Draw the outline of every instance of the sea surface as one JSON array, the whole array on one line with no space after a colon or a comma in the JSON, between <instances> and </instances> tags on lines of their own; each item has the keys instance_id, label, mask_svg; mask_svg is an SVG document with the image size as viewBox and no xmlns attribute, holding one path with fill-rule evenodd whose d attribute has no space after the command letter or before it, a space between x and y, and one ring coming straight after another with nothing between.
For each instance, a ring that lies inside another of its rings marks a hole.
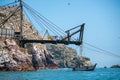
<instances>
[{"instance_id":1,"label":"sea surface","mask_svg":"<svg viewBox=\"0 0 120 80\"><path fill-rule=\"evenodd\" d=\"M93 71L87 71L89 72L83 71L72 71L72 69L64 68L66 69L49 69L41 70L33 71L17 72L0 72L0 80L120 80L120 68L112 69L114 68L97 68Z\"/></svg>"}]
</instances>

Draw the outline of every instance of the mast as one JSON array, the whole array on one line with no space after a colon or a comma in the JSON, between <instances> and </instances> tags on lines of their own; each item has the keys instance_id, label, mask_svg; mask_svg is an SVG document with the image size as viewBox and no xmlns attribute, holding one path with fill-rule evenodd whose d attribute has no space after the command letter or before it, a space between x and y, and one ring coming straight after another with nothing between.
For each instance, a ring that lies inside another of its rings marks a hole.
<instances>
[{"instance_id":1,"label":"mast","mask_svg":"<svg viewBox=\"0 0 120 80\"><path fill-rule=\"evenodd\" d=\"M23 16L22 12L23 14L23 9L22 0L18 0L20 1L20 39L22 39L22 32L23 20Z\"/></svg>"},{"instance_id":2,"label":"mast","mask_svg":"<svg viewBox=\"0 0 120 80\"><path fill-rule=\"evenodd\" d=\"M83 51L83 37L84 27L85 23L84 22L81 26L80 30L79 41L81 41L80 48L80 55L82 63L84 62L84 59L82 55Z\"/></svg>"},{"instance_id":3,"label":"mast","mask_svg":"<svg viewBox=\"0 0 120 80\"><path fill-rule=\"evenodd\" d=\"M80 46L80 55L82 58L83 47L82 43Z\"/></svg>"},{"instance_id":4,"label":"mast","mask_svg":"<svg viewBox=\"0 0 120 80\"><path fill-rule=\"evenodd\" d=\"M84 27L85 23L84 23L81 25L79 37L79 41L81 41L80 48L80 55L82 58L83 46L83 37Z\"/></svg>"}]
</instances>

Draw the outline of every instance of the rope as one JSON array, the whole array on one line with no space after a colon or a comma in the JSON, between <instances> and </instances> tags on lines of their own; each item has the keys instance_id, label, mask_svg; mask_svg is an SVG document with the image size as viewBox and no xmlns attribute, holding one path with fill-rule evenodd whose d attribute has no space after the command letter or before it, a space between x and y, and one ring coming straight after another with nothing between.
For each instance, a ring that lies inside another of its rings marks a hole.
<instances>
[{"instance_id":1,"label":"rope","mask_svg":"<svg viewBox=\"0 0 120 80\"><path fill-rule=\"evenodd\" d=\"M56 25L43 16L35 10L31 8L25 3L23 1L24 6L28 9L32 11L31 12L37 15L37 17L38 17L46 24L48 25L46 26L51 26L52 30L56 31L54 32L56 33L60 35L62 34L58 33L58 31L62 33L63 34L64 33L65 34L63 30L59 30L61 29L57 26L58 27L55 27ZM48 27L47 27L47 28L51 29Z\"/></svg>"},{"instance_id":2,"label":"rope","mask_svg":"<svg viewBox=\"0 0 120 80\"><path fill-rule=\"evenodd\" d=\"M27 12L24 10L24 12L30 23L32 23L32 21L31 20L28 16ZM30 25L33 27L36 31L36 29L33 24ZM39 31L38 33L40 34Z\"/></svg>"},{"instance_id":3,"label":"rope","mask_svg":"<svg viewBox=\"0 0 120 80\"><path fill-rule=\"evenodd\" d=\"M9 15L7 15L7 17L0 22L0 26L4 25L8 20L9 19L18 11L19 5L16 9L15 8L13 13L9 13Z\"/></svg>"},{"instance_id":4,"label":"rope","mask_svg":"<svg viewBox=\"0 0 120 80\"><path fill-rule=\"evenodd\" d=\"M118 57L120 58L120 55L118 55L109 51L102 49L98 47L92 45L88 43L84 42L85 44L98 50L100 50L96 52L99 52L100 51L104 53L104 54L108 54L113 56Z\"/></svg>"},{"instance_id":5,"label":"rope","mask_svg":"<svg viewBox=\"0 0 120 80\"><path fill-rule=\"evenodd\" d=\"M47 25L49 24L45 24L42 20L41 22L41 19L38 18L35 14L36 13L34 13L30 11L28 11L32 14L30 14L32 17L36 22L39 26L45 25L43 26L49 26ZM48 27L50 31L51 30L55 35L57 33L54 33L54 31L50 28ZM40 22L38 21L39 19L40 21Z\"/></svg>"},{"instance_id":6,"label":"rope","mask_svg":"<svg viewBox=\"0 0 120 80\"><path fill-rule=\"evenodd\" d=\"M33 11L34 12L35 12L39 15L45 20L49 23L55 26L53 27L57 29L59 30L60 28L61 29L60 32L61 30L63 34L64 32L64 30L59 27L52 22L42 15L37 11L36 10L32 8L28 5L25 3L25 5L29 6ZM59 29L58 29L58 28L59 28Z\"/></svg>"},{"instance_id":7,"label":"rope","mask_svg":"<svg viewBox=\"0 0 120 80\"><path fill-rule=\"evenodd\" d=\"M34 12L29 10L30 9L25 6L27 9L31 14L30 14L34 20L35 20L37 24L41 26L42 25L47 26L49 25L44 23L46 22L44 22L40 19L37 17L39 16L36 16ZM40 22L38 21L39 20L40 20ZM50 27L50 29L51 29L51 28Z\"/></svg>"}]
</instances>

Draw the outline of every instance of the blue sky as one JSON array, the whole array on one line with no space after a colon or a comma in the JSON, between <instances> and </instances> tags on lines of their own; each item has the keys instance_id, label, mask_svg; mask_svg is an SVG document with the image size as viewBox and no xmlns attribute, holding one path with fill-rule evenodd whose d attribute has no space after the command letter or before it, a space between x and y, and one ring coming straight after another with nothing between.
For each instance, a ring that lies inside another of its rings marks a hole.
<instances>
[{"instance_id":1,"label":"blue sky","mask_svg":"<svg viewBox=\"0 0 120 80\"><path fill-rule=\"evenodd\" d=\"M82 24L83 23L87 23L85 24L84 37L84 42L86 42L90 44L100 48L111 52L115 54L120 55L120 8L120 0L24 0L24 2L25 2L33 8L35 9L48 19L57 25L65 30L69 29L78 25ZM85 44L83 46L83 54L86 56L91 58L92 63L98 63L97 67L101 67L108 66L108 67L114 64L120 64L120 57L115 57L103 52L96 52L100 50L98 50ZM1 0L0 4L8 3L8 0ZM77 48L77 51L79 51L78 48L77 47L73 46L76 48ZM10 2L15 1L13 0L9 0Z\"/></svg>"}]
</instances>

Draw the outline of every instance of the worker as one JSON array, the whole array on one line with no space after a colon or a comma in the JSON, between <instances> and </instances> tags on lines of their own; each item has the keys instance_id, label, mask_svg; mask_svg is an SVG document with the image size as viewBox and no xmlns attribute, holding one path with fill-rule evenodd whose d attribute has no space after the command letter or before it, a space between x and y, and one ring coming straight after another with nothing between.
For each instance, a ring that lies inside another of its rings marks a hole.
<instances>
[{"instance_id":1,"label":"worker","mask_svg":"<svg viewBox=\"0 0 120 80\"><path fill-rule=\"evenodd\" d=\"M49 39L47 40L52 40L52 38L49 34L47 38Z\"/></svg>"}]
</instances>

